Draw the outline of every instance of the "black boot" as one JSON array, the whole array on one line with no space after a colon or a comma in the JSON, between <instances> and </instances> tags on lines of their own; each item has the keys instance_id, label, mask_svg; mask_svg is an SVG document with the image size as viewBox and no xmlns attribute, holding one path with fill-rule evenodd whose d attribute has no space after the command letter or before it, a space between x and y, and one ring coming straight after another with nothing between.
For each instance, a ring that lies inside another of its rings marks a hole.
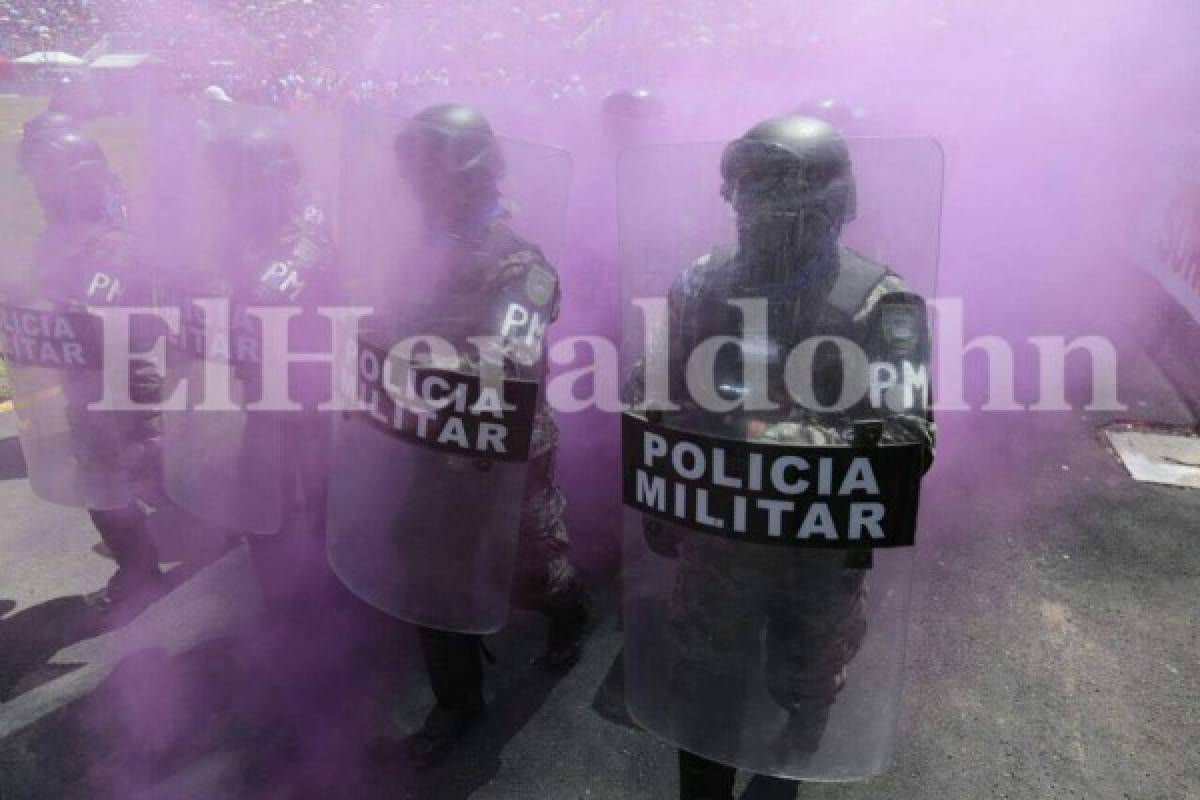
<instances>
[{"instance_id":1,"label":"black boot","mask_svg":"<svg viewBox=\"0 0 1200 800\"><path fill-rule=\"evenodd\" d=\"M451 708L438 704L431 710L420 729L405 739L405 751L411 765L417 769L428 769L443 761L450 753L454 747L486 714L486 707L481 703L477 706L465 708Z\"/></svg>"},{"instance_id":2,"label":"black boot","mask_svg":"<svg viewBox=\"0 0 1200 800\"><path fill-rule=\"evenodd\" d=\"M806 763L820 748L820 744L826 728L831 706L827 704L811 704L807 707L795 707L790 711L788 721L781 731L775 745L776 756L781 762L799 764Z\"/></svg>"},{"instance_id":3,"label":"black boot","mask_svg":"<svg viewBox=\"0 0 1200 800\"><path fill-rule=\"evenodd\" d=\"M741 800L796 800L799 789L799 782L765 775L755 775L750 781L746 789L741 796Z\"/></svg>"},{"instance_id":4,"label":"black boot","mask_svg":"<svg viewBox=\"0 0 1200 800\"><path fill-rule=\"evenodd\" d=\"M736 769L704 758L680 749L678 754L680 789L680 800L733 800L733 792L736 780Z\"/></svg>"},{"instance_id":5,"label":"black boot","mask_svg":"<svg viewBox=\"0 0 1200 800\"><path fill-rule=\"evenodd\" d=\"M548 668L556 672L564 672L572 668L581 657L585 632L591 609L591 600L582 584L577 580L572 582L569 588L547 601L544 612L549 619L547 646L544 661Z\"/></svg>"},{"instance_id":6,"label":"black boot","mask_svg":"<svg viewBox=\"0 0 1200 800\"><path fill-rule=\"evenodd\" d=\"M405 740L405 750L411 764L418 769L429 768L444 760L458 742L484 717L486 710L482 690L482 642L478 636L418 628L418 636L437 702L420 729Z\"/></svg>"},{"instance_id":7,"label":"black boot","mask_svg":"<svg viewBox=\"0 0 1200 800\"><path fill-rule=\"evenodd\" d=\"M134 505L125 509L106 511L88 511L103 541L119 566L105 588L86 597L88 604L100 609L106 614L123 619L130 619L138 614L168 590L167 583L159 567L157 551L149 535L142 511Z\"/></svg>"}]
</instances>

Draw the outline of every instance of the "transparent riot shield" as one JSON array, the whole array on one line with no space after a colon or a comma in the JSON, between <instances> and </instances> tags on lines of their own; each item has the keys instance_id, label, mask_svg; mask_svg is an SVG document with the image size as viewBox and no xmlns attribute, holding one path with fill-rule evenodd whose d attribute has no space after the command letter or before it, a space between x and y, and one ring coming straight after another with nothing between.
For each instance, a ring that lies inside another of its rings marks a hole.
<instances>
[{"instance_id":1,"label":"transparent riot shield","mask_svg":"<svg viewBox=\"0 0 1200 800\"><path fill-rule=\"evenodd\" d=\"M552 457L553 437L544 400L545 332L557 313L558 289L552 258L560 242L570 165L565 152L497 137L484 126L451 131L417 119L366 113L346 117L340 227L351 302L373 313L340 342L354 353L338 392L349 408L335 421L327 548L332 569L353 593L392 616L428 627L468 634L498 630L507 620L519 531L526 515L529 466Z\"/></svg>"},{"instance_id":2,"label":"transparent riot shield","mask_svg":"<svg viewBox=\"0 0 1200 800\"><path fill-rule=\"evenodd\" d=\"M215 525L256 534L276 534L299 503L321 505L319 481L295 472L315 469L313 449L328 444L328 420L316 410L317 395L302 391L287 377L287 397L283 403L268 403L263 388L279 370L288 372L289 364L266 358L260 309L289 309L300 319L289 324L289 350L329 351L329 344L315 344L296 328L322 328L316 307L340 303L332 238L333 203L336 198L337 128L331 119L236 104L171 101L155 108L148 136L148 184L153 201L149 240L160 283L160 302L180 312L181 325L170 341L169 388L177 402L164 417L163 455L165 488L170 498L191 513Z\"/></svg>"},{"instance_id":3,"label":"transparent riot shield","mask_svg":"<svg viewBox=\"0 0 1200 800\"><path fill-rule=\"evenodd\" d=\"M127 446L118 413L89 410L89 405L100 403L105 376L99 319L84 313L0 303L0 346L13 396L13 407L31 486L41 499L62 505L100 510L125 508L133 500L132 450Z\"/></svg>"},{"instance_id":4,"label":"transparent riot shield","mask_svg":"<svg viewBox=\"0 0 1200 800\"><path fill-rule=\"evenodd\" d=\"M942 158L936 142L922 139L841 140L848 153L818 129L811 149L802 133L792 149L767 141L637 148L626 153L619 172L623 305L623 434L625 681L629 712L642 727L689 752L756 773L813 781L859 781L886 769L896 736L920 484L932 456L933 431L929 403L929 334L924 299L935 291Z\"/></svg>"},{"instance_id":5,"label":"transparent riot shield","mask_svg":"<svg viewBox=\"0 0 1200 800\"><path fill-rule=\"evenodd\" d=\"M87 312L90 307L149 304L149 281L129 219L130 194L138 188L136 129L128 120L87 126L69 116L30 110L13 132L4 136L0 165L9 175L0 209L0 227L5 241L6 263L0 294L0 355L4 360L31 487L43 499L64 505L104 510L128 507L144 482L154 480L152 441L156 434L153 411L102 410L108 398L121 397L130 389L134 401L155 402L159 376L145 364L104 364L102 319ZM134 349L145 344L139 323L129 341Z\"/></svg>"}]
</instances>

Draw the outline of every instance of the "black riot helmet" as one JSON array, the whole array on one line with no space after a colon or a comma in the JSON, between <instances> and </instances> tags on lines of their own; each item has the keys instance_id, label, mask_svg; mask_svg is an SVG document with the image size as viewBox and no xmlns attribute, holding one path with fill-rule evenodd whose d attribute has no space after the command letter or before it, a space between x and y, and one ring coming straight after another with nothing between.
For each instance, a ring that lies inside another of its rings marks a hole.
<instances>
[{"instance_id":1,"label":"black riot helmet","mask_svg":"<svg viewBox=\"0 0 1200 800\"><path fill-rule=\"evenodd\" d=\"M872 122L871 116L866 109L849 105L833 97L823 97L804 101L794 108L792 113L818 119L831 125L844 135L862 135Z\"/></svg>"},{"instance_id":2,"label":"black riot helmet","mask_svg":"<svg viewBox=\"0 0 1200 800\"><path fill-rule=\"evenodd\" d=\"M252 185L264 184L278 191L289 190L298 183L301 176L299 161L285 132L271 125L234 126L218 132L208 146L208 160L222 186L228 189L240 189Z\"/></svg>"},{"instance_id":3,"label":"black riot helmet","mask_svg":"<svg viewBox=\"0 0 1200 800\"><path fill-rule=\"evenodd\" d=\"M19 148L19 160L23 170L27 172L26 161L32 157L40 143L54 131L73 131L78 132L82 129L77 119L66 113L48 110L31 118L24 123Z\"/></svg>"},{"instance_id":4,"label":"black riot helmet","mask_svg":"<svg viewBox=\"0 0 1200 800\"><path fill-rule=\"evenodd\" d=\"M394 150L403 178L412 185L430 223L454 228L480 218L495 208L499 198L498 183L505 173L504 158L492 128L484 116L474 108L458 104L444 104L427 108L415 115L393 141Z\"/></svg>"},{"instance_id":5,"label":"black riot helmet","mask_svg":"<svg viewBox=\"0 0 1200 800\"><path fill-rule=\"evenodd\" d=\"M837 130L827 122L802 115L786 115L761 122L725 148L721 165L723 182L722 195L732 203L737 191L770 189L771 201L781 205L820 205L842 223L853 221L856 211L854 178L848 148Z\"/></svg>"},{"instance_id":6,"label":"black riot helmet","mask_svg":"<svg viewBox=\"0 0 1200 800\"><path fill-rule=\"evenodd\" d=\"M295 193L302 176L301 164L286 132L274 124L236 124L216 129L207 147L207 161L217 182L225 196L233 230L240 236L259 238L274 235L290 214Z\"/></svg>"},{"instance_id":7,"label":"black riot helmet","mask_svg":"<svg viewBox=\"0 0 1200 800\"><path fill-rule=\"evenodd\" d=\"M125 217L124 193L117 178L111 170L102 148L76 125L72 119L63 114L47 113L31 119L24 128L19 153L21 168L33 184L39 200L48 219L53 222L118 222Z\"/></svg>"},{"instance_id":8,"label":"black riot helmet","mask_svg":"<svg viewBox=\"0 0 1200 800\"><path fill-rule=\"evenodd\" d=\"M633 120L648 119L661 116L664 111L663 104L651 90L644 88L616 90L605 97L602 103L602 113L607 117Z\"/></svg>"},{"instance_id":9,"label":"black riot helmet","mask_svg":"<svg viewBox=\"0 0 1200 800\"><path fill-rule=\"evenodd\" d=\"M22 140L35 137L45 131L53 129L63 129L80 130L81 126L78 119L67 113L48 109L25 122L22 128Z\"/></svg>"},{"instance_id":10,"label":"black riot helmet","mask_svg":"<svg viewBox=\"0 0 1200 800\"><path fill-rule=\"evenodd\" d=\"M451 180L466 180L472 178L485 178L496 182L504 175L504 161L493 130L484 116L472 107L456 104L444 104L427 108L415 115L409 124L396 138L394 143L397 159L405 173L414 178L435 175Z\"/></svg>"},{"instance_id":11,"label":"black riot helmet","mask_svg":"<svg viewBox=\"0 0 1200 800\"><path fill-rule=\"evenodd\" d=\"M754 255L765 280L787 281L789 274L817 259L829 261L843 225L854 218L856 209L854 181L848 147L836 129L826 122L800 115L787 115L762 121L726 147L721 161L722 196L731 203L737 216L740 251Z\"/></svg>"},{"instance_id":12,"label":"black riot helmet","mask_svg":"<svg viewBox=\"0 0 1200 800\"><path fill-rule=\"evenodd\" d=\"M647 125L665 114L665 107L656 94L645 88L621 89L607 95L601 103L602 124L607 135L621 145L631 145L637 136L645 131Z\"/></svg>"}]
</instances>

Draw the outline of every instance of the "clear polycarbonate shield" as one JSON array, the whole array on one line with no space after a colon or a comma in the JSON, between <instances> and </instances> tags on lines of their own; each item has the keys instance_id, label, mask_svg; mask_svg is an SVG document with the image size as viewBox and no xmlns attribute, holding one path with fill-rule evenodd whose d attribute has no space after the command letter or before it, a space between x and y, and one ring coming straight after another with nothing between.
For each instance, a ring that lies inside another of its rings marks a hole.
<instances>
[{"instance_id":1,"label":"clear polycarbonate shield","mask_svg":"<svg viewBox=\"0 0 1200 800\"><path fill-rule=\"evenodd\" d=\"M62 505L100 510L125 508L133 499L134 486L133 472L135 452L127 446L119 414L88 409L101 401L105 376L99 319L83 312L71 312L35 303L9 304L9 296L0 301L0 348L6 368L17 425L31 487L40 498Z\"/></svg>"},{"instance_id":2,"label":"clear polycarbonate shield","mask_svg":"<svg viewBox=\"0 0 1200 800\"><path fill-rule=\"evenodd\" d=\"M296 325L310 325L317 306L341 301L327 277L333 266L331 238L337 187L338 129L333 119L230 103L172 101L154 107L148 134L148 184L153 201L149 240L158 275L162 305L180 314L180 326L169 342L171 410L164 415L163 455L165 488L172 501L213 525L258 534L278 533L297 487L288 482L313 438L327 439L328 433L312 423L313 405L296 408L295 383L285 378L286 398L279 404L263 388L290 367L280 359L267 359L260 309L289 309L304 321L290 325L288 349L307 349L295 340Z\"/></svg>"},{"instance_id":3,"label":"clear polycarbonate shield","mask_svg":"<svg viewBox=\"0 0 1200 800\"><path fill-rule=\"evenodd\" d=\"M5 243L5 263L0 291L0 344L31 487L42 498L58 504L101 510L127 507L145 481L153 481L153 413L104 410L131 391L134 400L153 402L156 398L131 386L130 362L105 365L103 320L88 311L89 307L148 304L144 267L130 223L130 196L138 187L136 125L128 121L86 126L73 119L31 107L2 141L0 164L7 177L0 207L0 227ZM142 384L157 383L152 370L138 369ZM136 330L129 340L134 349L144 343Z\"/></svg>"},{"instance_id":4,"label":"clear polycarbonate shield","mask_svg":"<svg viewBox=\"0 0 1200 800\"><path fill-rule=\"evenodd\" d=\"M801 179L770 160L743 168L751 183L721 186L721 144L642 147L626 152L618 172L623 280L623 431L625 681L628 709L639 725L685 750L756 773L819 781L861 780L886 769L896 739L920 484L932 450L929 380L930 335L924 300L935 292L942 161L937 143L923 139L848 140L854 186ZM756 197L770 213L752 218Z\"/></svg>"},{"instance_id":5,"label":"clear polycarbonate shield","mask_svg":"<svg viewBox=\"0 0 1200 800\"><path fill-rule=\"evenodd\" d=\"M354 354L339 386L342 398L356 405L335 421L327 548L333 570L353 593L392 616L433 629L484 634L501 628L507 617L529 462L543 445L535 435L544 391L544 335L557 307L557 278L551 264L560 242L571 162L564 152L500 137L439 142L440 131L421 131L420 124L395 116L365 113L346 118L341 213L342 248L351 302L372 312L341 341ZM429 160L412 163L413 130Z\"/></svg>"}]
</instances>

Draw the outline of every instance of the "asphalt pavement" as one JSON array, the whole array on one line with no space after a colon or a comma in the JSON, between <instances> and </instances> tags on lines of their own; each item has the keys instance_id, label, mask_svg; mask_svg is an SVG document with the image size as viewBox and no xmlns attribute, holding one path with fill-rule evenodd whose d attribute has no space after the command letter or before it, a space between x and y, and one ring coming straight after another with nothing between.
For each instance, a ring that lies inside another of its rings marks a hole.
<instances>
[{"instance_id":1,"label":"asphalt pavement","mask_svg":"<svg viewBox=\"0 0 1200 800\"><path fill-rule=\"evenodd\" d=\"M598 603L586 654L567 676L550 675L537 661L545 628L537 616L519 611L506 631L488 641L497 663L487 669L491 713L445 764L420 774L389 757L388 737L416 727L431 700L409 630L374 618L327 648L318 631L353 629L345 616L313 614L298 623L305 636L283 633L264 611L244 546L179 547L179 519L157 520L170 557L180 561L173 591L136 619L115 631L83 605L80 596L101 587L112 569L84 512L43 504L28 489L10 412L0 419L0 798L428 798L609 798L659 800L676 796L674 750L633 726L623 711L618 576L589 576ZM1194 426L1187 405L1145 352L1124 343L1120 391L1130 410L1118 414L1068 413L946 414L940 419L941 447L923 497L901 731L891 770L862 784L805 784L796 797L847 800L928 800L936 798L1079 798L1083 800L1185 800L1200 798L1200 627L1200 492L1134 483L1098 437L1101 427L1118 418Z\"/></svg>"}]
</instances>

